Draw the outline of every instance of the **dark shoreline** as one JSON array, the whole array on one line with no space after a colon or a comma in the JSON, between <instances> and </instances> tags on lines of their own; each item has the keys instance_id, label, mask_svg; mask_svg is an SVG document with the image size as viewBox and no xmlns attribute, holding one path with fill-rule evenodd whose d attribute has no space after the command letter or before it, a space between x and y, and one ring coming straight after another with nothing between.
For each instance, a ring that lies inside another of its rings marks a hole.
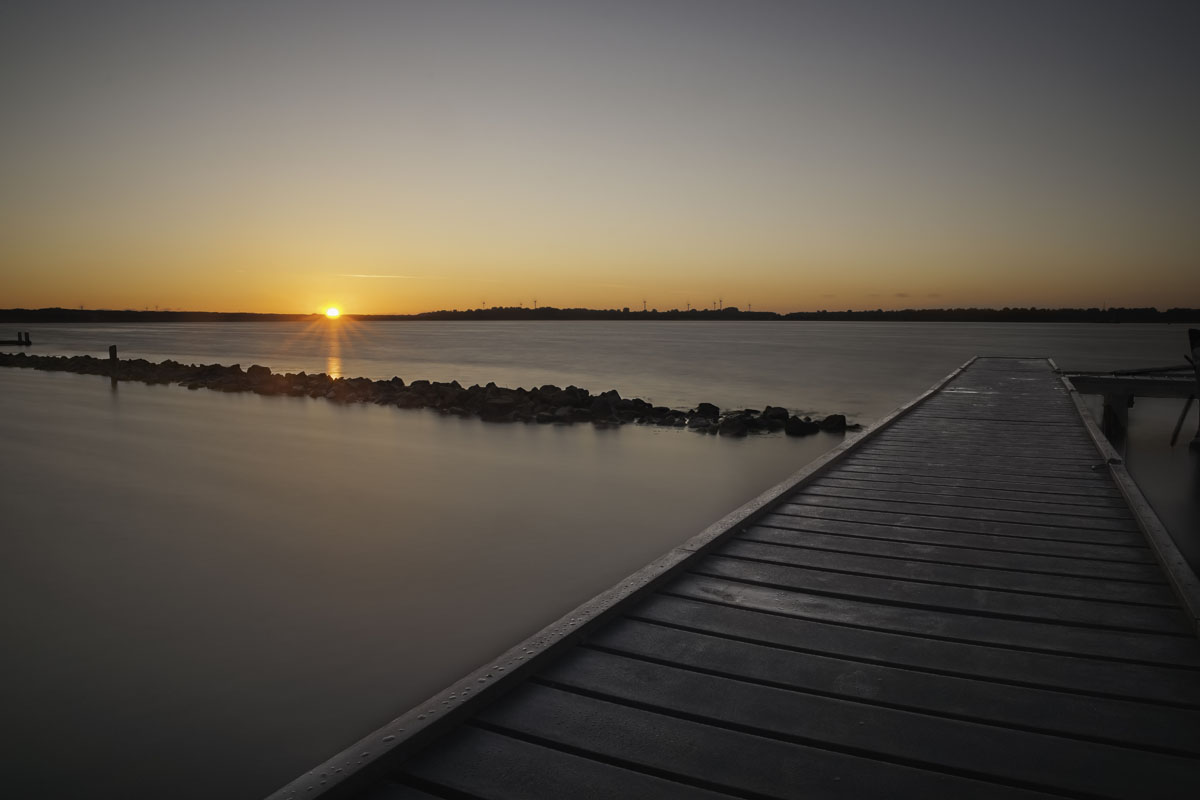
<instances>
[{"instance_id":1,"label":"dark shoreline","mask_svg":"<svg viewBox=\"0 0 1200 800\"><path fill-rule=\"evenodd\" d=\"M252 392L263 395L309 396L339 403L370 403L410 409L429 408L450 416L475 417L487 422L512 423L567 424L589 422L598 427L614 427L631 423L686 428L697 432L736 437L783 430L789 436L811 435L821 431L838 433L859 428L840 414L832 414L819 420L793 415L785 408L767 405L763 410L722 410L713 404L701 403L689 410L672 409L635 398L622 398L615 389L594 395L584 388L546 385L532 389L499 387L492 383L464 388L456 380L446 383L416 380L406 384L400 377L378 381L367 378L333 378L323 373L273 373L268 367L253 365L243 372L240 365L186 365L168 359L158 364L144 359L112 360L85 355L69 356L33 355L22 353L0 353L0 366L104 376L116 381L184 385L190 390L206 389L227 392Z\"/></svg>"},{"instance_id":2,"label":"dark shoreline","mask_svg":"<svg viewBox=\"0 0 1200 800\"><path fill-rule=\"evenodd\" d=\"M999 309L969 308L844 311L806 311L783 314L761 311L744 311L734 307L719 309L657 310L554 308L493 307L467 310L442 310L406 315L343 314L342 320L375 321L787 321L983 322L1144 323L1182 324L1200 323L1200 309L1174 308L1163 311L1153 308L1005 308ZM327 322L323 314L270 314L241 312L169 311L43 308L39 309L0 309L0 323L118 323L223 322Z\"/></svg>"}]
</instances>

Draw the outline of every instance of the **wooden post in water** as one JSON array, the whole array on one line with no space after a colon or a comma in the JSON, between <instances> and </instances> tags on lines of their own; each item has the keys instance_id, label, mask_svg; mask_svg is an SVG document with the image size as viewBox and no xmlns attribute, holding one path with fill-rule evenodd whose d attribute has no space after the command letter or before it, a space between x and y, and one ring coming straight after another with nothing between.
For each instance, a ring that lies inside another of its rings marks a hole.
<instances>
[{"instance_id":1,"label":"wooden post in water","mask_svg":"<svg viewBox=\"0 0 1200 800\"><path fill-rule=\"evenodd\" d=\"M1105 435L1113 444L1118 446L1123 439L1128 426L1128 409L1133 406L1134 396L1122 393L1104 393L1103 400L1102 429Z\"/></svg>"},{"instance_id":2,"label":"wooden post in water","mask_svg":"<svg viewBox=\"0 0 1200 800\"><path fill-rule=\"evenodd\" d=\"M1197 391L1200 395L1200 329L1188 329L1191 358L1197 383ZM1200 427L1199 425L1197 431L1189 446L1194 449L1200 449Z\"/></svg>"},{"instance_id":3,"label":"wooden post in water","mask_svg":"<svg viewBox=\"0 0 1200 800\"><path fill-rule=\"evenodd\" d=\"M116 345L109 345L109 352L110 376L111 386L115 387L117 382L118 363L119 364Z\"/></svg>"}]
</instances>

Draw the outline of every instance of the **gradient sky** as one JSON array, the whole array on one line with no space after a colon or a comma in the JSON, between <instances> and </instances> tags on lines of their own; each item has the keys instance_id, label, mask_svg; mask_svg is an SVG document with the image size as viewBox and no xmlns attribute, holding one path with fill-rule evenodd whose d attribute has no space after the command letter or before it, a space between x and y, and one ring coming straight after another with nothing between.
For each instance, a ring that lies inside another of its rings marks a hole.
<instances>
[{"instance_id":1,"label":"gradient sky","mask_svg":"<svg viewBox=\"0 0 1200 800\"><path fill-rule=\"evenodd\" d=\"M984 306L1200 305L1200 3L1098 0L869 2L638 0L511 2L308 2L76 2L6 0L0 10L0 305L306 312L336 304L351 312L380 313L500 305L684 307L723 304L767 310Z\"/></svg>"}]
</instances>

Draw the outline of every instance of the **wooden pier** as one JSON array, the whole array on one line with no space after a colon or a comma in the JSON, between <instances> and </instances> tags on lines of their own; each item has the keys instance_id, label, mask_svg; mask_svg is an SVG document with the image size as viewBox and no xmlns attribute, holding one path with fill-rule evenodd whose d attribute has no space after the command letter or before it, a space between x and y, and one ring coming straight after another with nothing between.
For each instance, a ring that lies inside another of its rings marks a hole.
<instances>
[{"instance_id":1,"label":"wooden pier","mask_svg":"<svg viewBox=\"0 0 1200 800\"><path fill-rule=\"evenodd\" d=\"M278 792L274 798L739 798L1193 798L1200 789L1200 587L1116 456L1084 415L1071 387L1045 359L979 358L852 440L612 589Z\"/></svg>"}]
</instances>

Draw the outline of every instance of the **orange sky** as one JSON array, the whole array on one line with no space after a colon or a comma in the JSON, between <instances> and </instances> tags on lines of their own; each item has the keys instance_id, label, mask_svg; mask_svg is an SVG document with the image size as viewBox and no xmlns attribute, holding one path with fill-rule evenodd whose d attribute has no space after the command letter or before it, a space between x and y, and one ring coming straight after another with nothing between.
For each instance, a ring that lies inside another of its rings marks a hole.
<instances>
[{"instance_id":1,"label":"orange sky","mask_svg":"<svg viewBox=\"0 0 1200 800\"><path fill-rule=\"evenodd\" d=\"M68 306L310 313L332 304L356 313L398 313L497 305L677 308L723 304L774 311L955 306L1200 306L1200 116L1194 100L1200 15L1184 4L1091 3L1085 9L980 3L953 11L934 3L607 3L589 7L531 2L362 4L205 4L204 10L132 4L125 15L83 4L69 16L19 2L0 38L0 96L6 110L0 157L0 307Z\"/></svg>"}]
</instances>

